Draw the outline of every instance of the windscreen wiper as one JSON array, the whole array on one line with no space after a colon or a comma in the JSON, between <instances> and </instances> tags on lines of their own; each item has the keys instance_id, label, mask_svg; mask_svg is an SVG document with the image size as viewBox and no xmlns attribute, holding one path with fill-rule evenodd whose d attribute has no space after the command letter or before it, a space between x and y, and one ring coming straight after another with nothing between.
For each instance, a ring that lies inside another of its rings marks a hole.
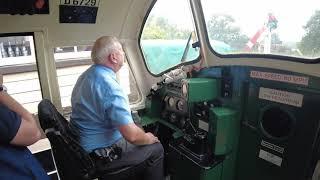
<instances>
[{"instance_id":1,"label":"windscreen wiper","mask_svg":"<svg viewBox=\"0 0 320 180\"><path fill-rule=\"evenodd\" d=\"M180 62L182 62L182 63L186 61L187 56L190 46L190 41L192 37L192 32L191 32L188 38L188 40L185 48L181 59Z\"/></svg>"}]
</instances>

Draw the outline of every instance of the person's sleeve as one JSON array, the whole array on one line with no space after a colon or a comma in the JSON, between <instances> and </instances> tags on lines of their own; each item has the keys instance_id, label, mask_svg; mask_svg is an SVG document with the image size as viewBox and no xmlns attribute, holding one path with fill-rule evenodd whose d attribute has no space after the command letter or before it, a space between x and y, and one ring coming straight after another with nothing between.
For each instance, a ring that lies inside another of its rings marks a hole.
<instances>
[{"instance_id":1,"label":"person's sleeve","mask_svg":"<svg viewBox=\"0 0 320 180\"><path fill-rule=\"evenodd\" d=\"M8 143L14 138L18 131L21 124L21 117L16 113L12 111L6 107L2 105L0 105L0 143Z\"/></svg>"},{"instance_id":2,"label":"person's sleeve","mask_svg":"<svg viewBox=\"0 0 320 180\"><path fill-rule=\"evenodd\" d=\"M112 88L111 92L110 93L109 99L105 101L109 101L106 110L106 115L111 121L112 126L116 126L117 127L119 126L128 124L133 122L132 115L131 117L131 112L129 104L127 97L124 93L120 88Z\"/></svg>"}]
</instances>

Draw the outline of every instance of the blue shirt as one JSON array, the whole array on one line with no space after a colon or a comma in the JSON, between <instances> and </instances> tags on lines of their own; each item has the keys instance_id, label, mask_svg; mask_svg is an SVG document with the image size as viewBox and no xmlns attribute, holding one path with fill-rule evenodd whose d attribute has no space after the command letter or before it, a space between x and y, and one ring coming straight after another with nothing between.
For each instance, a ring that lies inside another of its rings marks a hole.
<instances>
[{"instance_id":1,"label":"blue shirt","mask_svg":"<svg viewBox=\"0 0 320 180\"><path fill-rule=\"evenodd\" d=\"M4 105L0 104L0 180L12 180L16 179L21 180L50 180L46 173L38 162L27 148L23 146L19 146L9 145L10 141L14 138L19 129L21 122L21 117L14 112L10 110Z\"/></svg>"},{"instance_id":2,"label":"blue shirt","mask_svg":"<svg viewBox=\"0 0 320 180\"><path fill-rule=\"evenodd\" d=\"M80 145L88 152L98 148L107 147L115 143L122 138L122 136L118 129L119 126L128 124L133 122L129 105L128 97L123 91L116 79L116 75L111 68L100 65L92 65L89 69L84 72L79 78L76 83L73 90L71 99L72 107L71 121L70 122L72 128L78 130Z\"/></svg>"}]
</instances>

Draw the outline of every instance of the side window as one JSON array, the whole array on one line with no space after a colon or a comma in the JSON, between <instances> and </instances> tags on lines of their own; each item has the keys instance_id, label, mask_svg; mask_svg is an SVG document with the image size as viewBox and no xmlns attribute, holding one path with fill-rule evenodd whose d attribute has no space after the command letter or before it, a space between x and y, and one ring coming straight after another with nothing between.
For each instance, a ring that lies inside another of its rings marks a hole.
<instances>
[{"instance_id":1,"label":"side window","mask_svg":"<svg viewBox=\"0 0 320 180\"><path fill-rule=\"evenodd\" d=\"M147 67L152 74L158 74L170 68L187 61L195 60L199 55L199 49L193 48L192 43L198 42L195 30L194 23L191 10L190 5L188 0L157 0L157 1L149 14L143 29L140 41L140 45L144 56Z\"/></svg>"},{"instance_id":2,"label":"side window","mask_svg":"<svg viewBox=\"0 0 320 180\"><path fill-rule=\"evenodd\" d=\"M38 104L42 99L42 96L38 74L36 62L35 50L34 39L32 33L27 35L17 35L11 36L1 35L0 40L0 71L2 75L3 73L4 84L8 89L8 93L21 104L29 111L34 114L38 112L37 108Z\"/></svg>"},{"instance_id":3,"label":"side window","mask_svg":"<svg viewBox=\"0 0 320 180\"><path fill-rule=\"evenodd\" d=\"M88 45L86 46L78 46L58 47L54 48L54 54L57 71L58 81L61 99L61 103L65 114L71 113L71 96L73 88L79 76L92 65L91 56L91 52L92 46ZM118 79L120 84L128 95L131 104L137 102L139 99L139 95L136 82L127 63L125 63L118 73Z\"/></svg>"},{"instance_id":4,"label":"side window","mask_svg":"<svg viewBox=\"0 0 320 180\"><path fill-rule=\"evenodd\" d=\"M202 7L204 12L208 35L212 49L219 54L269 54L296 57L307 58L311 59L320 57L320 47L319 43L320 27L319 22L320 20L319 1L315 0L297 1L291 2L272 0L262 2L251 0L225 0L221 1L211 0L201 0Z\"/></svg>"}]
</instances>

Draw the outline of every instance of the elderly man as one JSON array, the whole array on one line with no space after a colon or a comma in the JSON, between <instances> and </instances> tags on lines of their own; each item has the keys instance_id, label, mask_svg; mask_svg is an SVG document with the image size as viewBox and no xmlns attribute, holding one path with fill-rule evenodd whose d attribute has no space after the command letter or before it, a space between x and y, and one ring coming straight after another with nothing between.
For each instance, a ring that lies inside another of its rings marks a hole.
<instances>
[{"instance_id":1,"label":"elderly man","mask_svg":"<svg viewBox=\"0 0 320 180\"><path fill-rule=\"evenodd\" d=\"M150 133L146 133L134 123L131 114L128 98L121 88L116 79L116 74L123 65L125 56L121 45L117 38L108 36L104 36L96 40L92 50L91 56L94 64L80 76L73 90L71 101L72 102L71 127L79 132L79 140L82 147L91 155L98 156L102 156L107 153L109 147L115 145L122 148L122 153L121 158L113 161L106 165L107 169L115 169L130 167L137 170L136 174L143 174L143 179L148 180L160 180L164 179L163 174L163 148L157 137Z\"/></svg>"},{"instance_id":2,"label":"elderly man","mask_svg":"<svg viewBox=\"0 0 320 180\"><path fill-rule=\"evenodd\" d=\"M3 180L19 179L20 180L48 180L49 178L46 173L41 166L33 156L26 146L30 145L34 143L39 140L41 134L39 129L33 116L7 93L5 86L2 85L2 74L0 74L0 179Z\"/></svg>"}]
</instances>

